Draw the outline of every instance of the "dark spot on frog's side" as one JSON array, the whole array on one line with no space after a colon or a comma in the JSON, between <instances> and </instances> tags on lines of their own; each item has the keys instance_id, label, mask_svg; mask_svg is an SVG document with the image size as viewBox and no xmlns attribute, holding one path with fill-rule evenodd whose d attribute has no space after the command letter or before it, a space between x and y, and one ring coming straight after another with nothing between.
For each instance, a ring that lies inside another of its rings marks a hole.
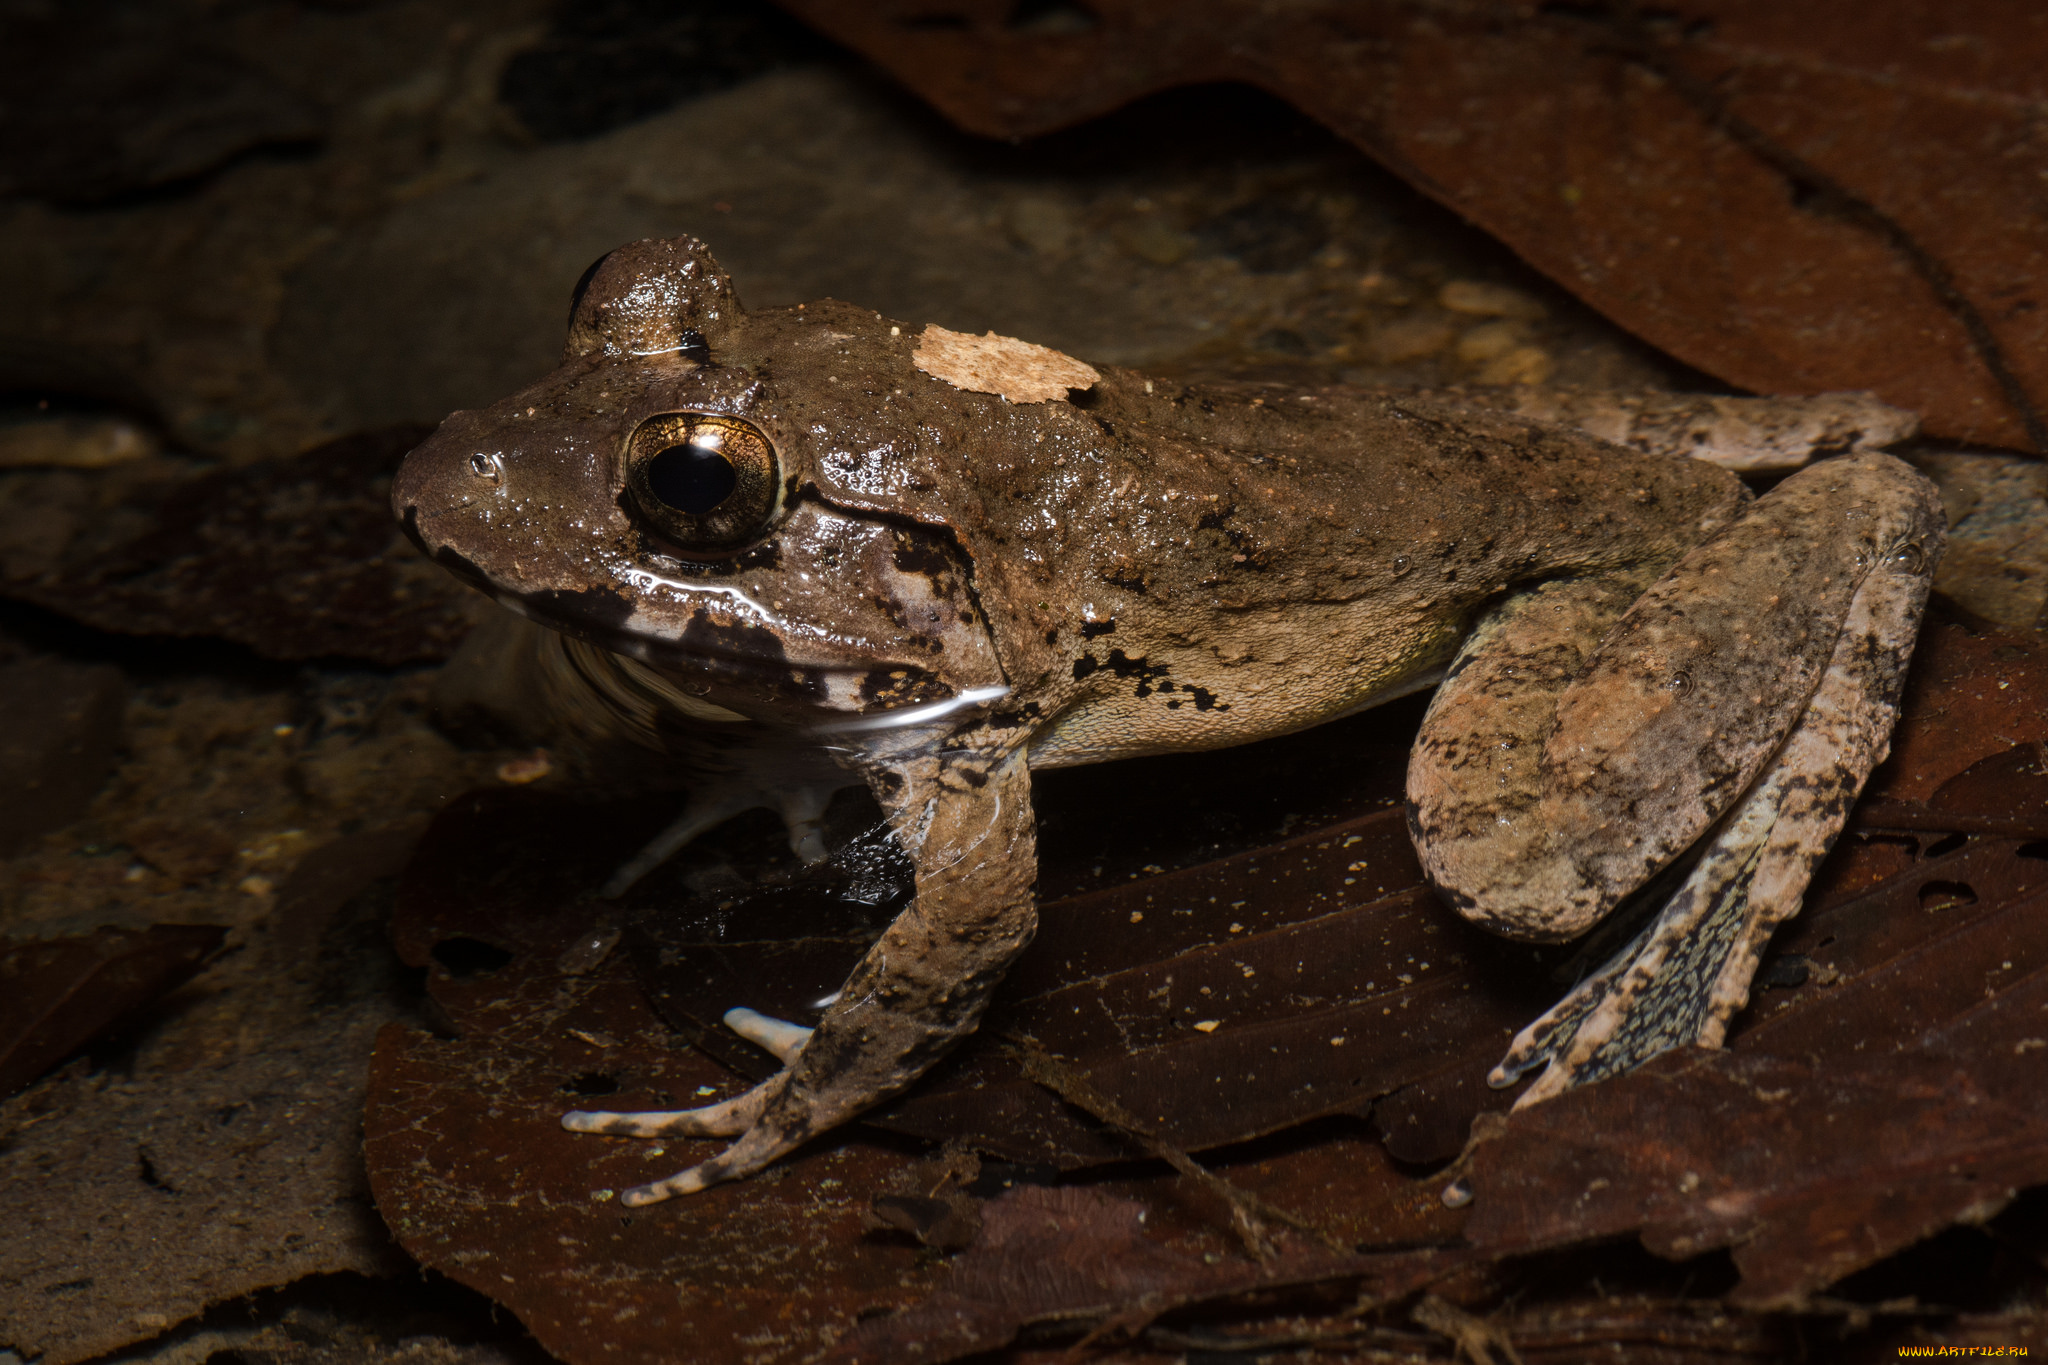
<instances>
[{"instance_id":1,"label":"dark spot on frog's side","mask_svg":"<svg viewBox=\"0 0 2048 1365\"><path fill-rule=\"evenodd\" d=\"M870 602L898 629L907 629L909 624L907 608L900 600L880 594L871 594Z\"/></svg>"},{"instance_id":2,"label":"dark spot on frog's side","mask_svg":"<svg viewBox=\"0 0 2048 1365\"><path fill-rule=\"evenodd\" d=\"M1031 702L1016 710L995 712L991 714L987 722L990 728L1001 730L1015 728L1039 717L1042 713L1041 708L1037 702Z\"/></svg>"},{"instance_id":3,"label":"dark spot on frog's side","mask_svg":"<svg viewBox=\"0 0 2048 1365\"><path fill-rule=\"evenodd\" d=\"M1144 658L1132 659L1120 649L1112 649L1106 660L1099 661L1091 654L1083 654L1073 665L1073 678L1078 681L1105 669L1120 679L1136 679L1138 684L1135 695L1141 698L1150 696L1154 690L1153 683L1165 677L1169 670L1164 666L1151 666ZM1171 691L1172 683L1165 683L1158 690Z\"/></svg>"},{"instance_id":4,"label":"dark spot on frog's side","mask_svg":"<svg viewBox=\"0 0 2048 1365\"><path fill-rule=\"evenodd\" d=\"M1116 623L1113 618L1103 622L1083 621L1080 627L1080 632L1084 640L1092 640L1107 634L1114 633L1116 629ZM1053 641L1049 637L1048 644Z\"/></svg>"}]
</instances>

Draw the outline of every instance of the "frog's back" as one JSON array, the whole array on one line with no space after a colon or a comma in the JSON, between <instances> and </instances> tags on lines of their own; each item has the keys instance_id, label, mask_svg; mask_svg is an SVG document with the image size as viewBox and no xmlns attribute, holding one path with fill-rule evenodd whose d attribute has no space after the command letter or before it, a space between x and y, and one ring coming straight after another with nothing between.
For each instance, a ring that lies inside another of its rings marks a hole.
<instances>
[{"instance_id":1,"label":"frog's back","mask_svg":"<svg viewBox=\"0 0 2048 1365\"><path fill-rule=\"evenodd\" d=\"M1049 521L1087 529L1065 552L1045 556L1045 576L1060 582L1041 598L1081 608L1058 647L1042 650L1044 673L1074 673L1070 715L1033 750L1039 764L1089 761L1117 754L1230 744L1327 720L1432 682L1481 607L1515 585L1560 576L1617 574L1647 581L1736 512L1748 496L1732 474L1701 462L1640 453L1564 428L1383 390L1236 385L1173 387L1115 370L1079 406L1105 437L1095 477L1045 482L1027 502Z\"/></svg>"}]
</instances>

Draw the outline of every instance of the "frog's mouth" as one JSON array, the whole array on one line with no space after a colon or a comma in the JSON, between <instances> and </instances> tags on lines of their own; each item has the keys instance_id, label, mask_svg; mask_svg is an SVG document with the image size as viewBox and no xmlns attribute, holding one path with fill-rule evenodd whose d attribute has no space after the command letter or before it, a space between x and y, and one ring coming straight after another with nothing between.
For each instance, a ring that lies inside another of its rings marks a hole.
<instances>
[{"instance_id":1,"label":"frog's mouth","mask_svg":"<svg viewBox=\"0 0 2048 1365\"><path fill-rule=\"evenodd\" d=\"M1001 683L960 689L918 663L881 656L850 663L842 657L811 660L791 656L786 644L788 625L761 611L741 590L723 587L707 590L757 609L753 612L729 612L698 604L677 632L674 616L649 617L625 595L595 591L516 594L494 584L494 595L504 606L540 625L652 672L697 704L728 712L732 718L791 722L824 735L933 725L960 711L986 705L1010 691Z\"/></svg>"}]
</instances>

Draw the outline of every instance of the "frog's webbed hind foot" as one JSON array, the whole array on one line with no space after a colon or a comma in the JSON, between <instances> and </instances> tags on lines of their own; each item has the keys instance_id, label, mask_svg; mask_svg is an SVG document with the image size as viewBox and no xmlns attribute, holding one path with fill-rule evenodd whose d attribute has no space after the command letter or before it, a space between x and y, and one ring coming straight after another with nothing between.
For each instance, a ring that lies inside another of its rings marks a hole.
<instances>
[{"instance_id":1,"label":"frog's webbed hind foot","mask_svg":"<svg viewBox=\"0 0 2048 1365\"><path fill-rule=\"evenodd\" d=\"M626 1189L619 1197L627 1207L639 1207L700 1190L720 1181L753 1172L800 1144L812 1130L793 1131L791 1125L767 1123L766 1116L790 1087L790 1072L784 1071L738 1096L718 1104L688 1110L636 1113L573 1111L562 1115L562 1126L569 1131L617 1137L666 1138L738 1138L734 1144L714 1158L665 1179Z\"/></svg>"},{"instance_id":2,"label":"frog's webbed hind foot","mask_svg":"<svg viewBox=\"0 0 2048 1365\"><path fill-rule=\"evenodd\" d=\"M1644 930L1621 952L1518 1037L1490 1080L1500 1086L1544 1065L1520 1106L1625 1070L1672 1046L1719 1046L1775 926L1794 913L1871 769L1884 757L1929 580L1942 545L1941 513L1929 487L1889 457L1865 456L1824 464L1793 478L1691 554L1617 620L1614 591L1595 580L1553 582L1510 598L1472 636L1433 703L1410 769L1411 821L1430 877L1467 917L1517 936L1556 941L1579 934L1688 849L1696 860Z\"/></svg>"},{"instance_id":3,"label":"frog's webbed hind foot","mask_svg":"<svg viewBox=\"0 0 2048 1365\"><path fill-rule=\"evenodd\" d=\"M1571 1088L1623 1072L1663 1051L1680 1046L1718 1047L1733 1014L1742 1007L1763 946L1772 928L1799 908L1803 877L1790 896L1773 901L1752 894L1765 850L1751 829L1730 831L1719 840L1656 918L1619 952L1513 1040L1508 1054L1488 1076L1489 1086L1504 1088L1541 1065L1544 1073L1516 1103L1518 1109Z\"/></svg>"},{"instance_id":4,"label":"frog's webbed hind foot","mask_svg":"<svg viewBox=\"0 0 2048 1365\"><path fill-rule=\"evenodd\" d=\"M612 1111L569 1111L562 1116L561 1125L569 1131L606 1135L650 1138L736 1136L748 1130L759 1117L773 1093L778 1078L772 1078L733 1098L716 1104L684 1110L624 1113ZM736 1034L770 1052L786 1065L793 1061L815 1030L739 1007L728 1011L722 1021Z\"/></svg>"}]
</instances>

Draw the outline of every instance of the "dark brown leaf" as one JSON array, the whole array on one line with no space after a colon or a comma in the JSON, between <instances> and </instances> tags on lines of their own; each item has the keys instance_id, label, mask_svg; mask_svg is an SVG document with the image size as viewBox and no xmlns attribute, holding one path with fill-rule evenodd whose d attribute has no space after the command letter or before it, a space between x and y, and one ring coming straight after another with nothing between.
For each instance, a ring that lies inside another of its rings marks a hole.
<instances>
[{"instance_id":1,"label":"dark brown leaf","mask_svg":"<svg viewBox=\"0 0 2048 1365\"><path fill-rule=\"evenodd\" d=\"M1100 1323L1121 1332L1141 1328L1162 1312L1207 1298L1328 1278L1365 1281L1378 1293L1400 1295L1454 1268L1456 1255L1414 1254L1378 1258L1338 1257L1295 1246L1284 1267L1266 1268L1168 1246L1147 1232L1147 1206L1097 1190L1029 1187L1015 1189L983 1206L980 1239L953 1263L941 1289L913 1309L861 1323L827 1357L836 1365L886 1365L905 1360L944 1361L1003 1346L1027 1323L1057 1319Z\"/></svg>"},{"instance_id":2,"label":"dark brown leaf","mask_svg":"<svg viewBox=\"0 0 2048 1365\"><path fill-rule=\"evenodd\" d=\"M1161 1144L1194 1151L1235 1189L1339 1244L1381 1251L1378 1260L1316 1262L1330 1278L1481 1273L1488 1258L1635 1232L1670 1256L1739 1243L1746 1301L1792 1302L2034 1181L2030 1118L2014 1119L1983 1171L1922 1181L1980 1130L1941 1128L1943 1105L1985 1097L2005 1119L2012 1105L1948 1035L1985 996L2034 979L2039 861L2012 837L1935 846L1939 833L1856 835L1828 866L1815 907L1776 946L1732 1053L1678 1059L1605 1086L1663 1087L1626 1114L1555 1121L1582 1141L1577 1167L1538 1141L1482 1148L1489 1185L1471 1207L1445 1197L1453 1174L1416 1181L1392 1157L1438 1161L1455 1153L1474 1114L1513 1099L1482 1084L1510 1032L1556 997L1561 958L1475 934L1423 892L1398 812L1373 795L1344 815L1307 784L1302 805L1341 817L1309 833L1206 858L1214 844L1158 784L1144 807L1157 826L1117 856L1158 863L1103 887L1096 821L1046 841L1046 876L1078 891L1046 902L1042 933L980 1035L907 1097L759 1179L625 1218L592 1195L700 1160L712 1143L649 1145L563 1135L555 1122L564 1107L664 1108L729 1094L773 1066L715 1022L735 1003L799 1018L838 981L902 895L884 848L798 878L773 820L734 826L612 905L588 897L666 813L635 802L582 806L530 789L470 797L438 821L404 880L396 940L460 1037L388 1030L373 1076L368 1152L379 1198L412 1253L513 1307L553 1349L576 1361L600 1358L587 1324L656 1301L606 1339L604 1358L660 1359L687 1316L697 1357L716 1361L772 1314L789 1352L820 1350L857 1319L872 1318L849 1342L928 1341L927 1354L990 1349L1030 1322L1065 1321L1132 1331L1175 1304L1216 1304L1252 1281L1206 1278L1217 1255L1250 1276L1213 1185L1126 1163ZM1147 1242L1130 1262L1160 1270L1162 1289L1079 1278L1039 1294L1030 1275L983 1283L893 1257L919 1239L957 1246L970 1193L871 1136L879 1128L953 1141L1038 1168L1112 1163L1093 1187L1145 1209ZM2031 673L1978 681L2010 642L1938 632L1922 666L1985 692L1941 769L1932 741L1898 787L1920 811L1963 762L2010 747L1991 735L2030 706ZM1654 1307L1589 1323L1529 1319L1534 1341L1633 1340L1634 1331L1762 1354L1776 1329ZM1004 1036L1035 1038L1101 1101L1071 1106L1023 1076ZM1634 1192L1579 1218L1553 1195L1598 1160ZM630 950L588 972L558 964L559 953L602 922L627 926ZM1758 1096L1789 1088L1849 1118L1814 1137ZM1489 1198L1513 1209L1474 1262L1445 1251ZM1650 1199L1691 1170L1724 1197L1712 1218ZM1876 1209L1851 1173L1899 1167L1914 1196ZM1062 774L1041 792L1049 829L1096 798ZM1276 1290L1309 1274L1297 1260L1260 1283ZM1101 792L1119 792L1141 769L1100 773ZM1826 1211L1839 1205L1860 1220L1846 1242ZM1263 745L1207 761L1259 767ZM1751 1124L1756 1143L1714 1141L1732 1123ZM1401 733L1383 747L1397 784ZM1359 1118L1369 1109L1387 1141L1376 1144Z\"/></svg>"},{"instance_id":3,"label":"dark brown leaf","mask_svg":"<svg viewBox=\"0 0 2048 1365\"><path fill-rule=\"evenodd\" d=\"M734 1093L743 1082L675 1037L647 1007L622 956L569 976L555 962L609 908L581 899L661 823L660 813L573 806L524 789L464 799L435 823L402 882L395 936L402 959L427 971L430 994L458 1035L445 1038L394 1023L378 1040L365 1119L366 1157L378 1206L410 1255L511 1307L549 1350L569 1361L789 1361L814 1356L860 1313L911 1303L934 1281L914 1245L866 1237L868 1202L912 1162L896 1150L851 1136L812 1147L764 1176L642 1211L620 1209L612 1192L702 1159L716 1144L638 1142L565 1133L558 1119L570 1107L674 1108Z\"/></svg>"},{"instance_id":4,"label":"dark brown leaf","mask_svg":"<svg viewBox=\"0 0 2048 1365\"><path fill-rule=\"evenodd\" d=\"M95 525L148 528L108 545L90 528L35 573L0 583L0 594L57 611L102 630L134 635L203 636L235 641L270 659L344 657L391 665L444 658L470 628L479 600L438 567L420 558L391 520L388 477L427 428L399 427L336 440L301 455L140 489L129 503L98 515Z\"/></svg>"},{"instance_id":5,"label":"dark brown leaf","mask_svg":"<svg viewBox=\"0 0 2048 1365\"><path fill-rule=\"evenodd\" d=\"M1009 0L784 0L788 8L874 59L968 130L1012 138L1072 125L1169 86L1239 79L1276 92L1483 227L1622 326L1733 385L1766 393L1865 388L1921 414L1935 435L2048 450L2048 312L2032 294L2048 276L2048 222L2015 209L2035 199L2038 133L2030 119L2048 63L2048 18L2026 6L1895 0L1857 6L1755 4L1753 0L1692 0L1676 7L1556 6L1521 0L1452 9L1415 0L1333 1L1276 8L1250 0L1092 0L1068 25L1021 22Z\"/></svg>"},{"instance_id":6,"label":"dark brown leaf","mask_svg":"<svg viewBox=\"0 0 2048 1365\"><path fill-rule=\"evenodd\" d=\"M280 945L289 955L302 956L313 948L329 921L353 896L375 881L396 875L403 868L426 828L425 816L343 836L304 855L279 887L271 920Z\"/></svg>"},{"instance_id":7,"label":"dark brown leaf","mask_svg":"<svg viewBox=\"0 0 2048 1365\"><path fill-rule=\"evenodd\" d=\"M1997 825L2010 832L2048 837L2048 746L2037 740L1982 759L1942 785L1929 802L1930 809L1945 816L1966 816L1987 825Z\"/></svg>"},{"instance_id":8,"label":"dark brown leaf","mask_svg":"<svg viewBox=\"0 0 2048 1365\"><path fill-rule=\"evenodd\" d=\"M1874 772L1855 822L1866 827L1885 828L1895 803L1927 803L1941 786L1978 761L2001 754L2016 744L2048 738L2048 647L2040 633L1973 629L1936 610L1931 612L1917 644L1899 723L1891 739L1892 756ZM1953 815L1928 817L1918 828L1948 829Z\"/></svg>"},{"instance_id":9,"label":"dark brown leaf","mask_svg":"<svg viewBox=\"0 0 2048 1365\"><path fill-rule=\"evenodd\" d=\"M157 925L141 931L103 928L89 934L11 946L0 952L0 1097L14 1093L96 1038L118 1029L195 974L221 947L227 930L211 925Z\"/></svg>"},{"instance_id":10,"label":"dark brown leaf","mask_svg":"<svg viewBox=\"0 0 2048 1365\"><path fill-rule=\"evenodd\" d=\"M1728 1245L1744 1278L1730 1299L1748 1306L1795 1306L1841 1277L1958 1221L1983 1222L2026 1186L2048 1181L2048 1122L2035 1076L2015 1085L2011 1072L2048 1030L2048 974L2035 974L1994 1001L1921 1038L1908 1050L1808 1064L1774 1056L1683 1050L1664 1054L1625 1076L1514 1114L1474 1155L1469 1177L1476 1195L1465 1233L1477 1247L1500 1255L1638 1232L1652 1252L1678 1259Z\"/></svg>"},{"instance_id":11,"label":"dark brown leaf","mask_svg":"<svg viewBox=\"0 0 2048 1365\"><path fill-rule=\"evenodd\" d=\"M1982 839L1928 860L1859 894L1807 911L1775 945L1775 961L1798 963L1797 981L1758 990L1727 1051L1670 1053L1631 1073L1494 1121L1496 1139L1479 1143L1469 1177L1477 1196L1466 1234L1483 1249L1521 1252L1637 1231L1651 1251L1678 1259L1728 1245L1744 1278L1732 1300L1754 1306L1797 1306L1840 1278L1953 1224L1985 1222L2022 1188L2048 1183L2048 1110L2034 1053L2048 1047L2048 859L2024 841Z\"/></svg>"}]
</instances>

